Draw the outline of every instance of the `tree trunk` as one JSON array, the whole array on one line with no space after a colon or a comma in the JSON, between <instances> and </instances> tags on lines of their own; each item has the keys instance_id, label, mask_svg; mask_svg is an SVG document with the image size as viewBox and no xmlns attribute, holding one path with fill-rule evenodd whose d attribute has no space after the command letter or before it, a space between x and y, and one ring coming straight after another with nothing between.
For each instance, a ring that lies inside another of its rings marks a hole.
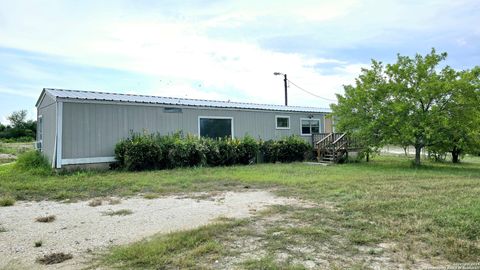
<instances>
[{"instance_id":1,"label":"tree trunk","mask_svg":"<svg viewBox=\"0 0 480 270\"><path fill-rule=\"evenodd\" d=\"M455 147L454 148L452 152L451 151L452 157L452 162L455 163L459 163L459 160L460 150Z\"/></svg>"},{"instance_id":2,"label":"tree trunk","mask_svg":"<svg viewBox=\"0 0 480 270\"><path fill-rule=\"evenodd\" d=\"M421 164L420 158L421 156L421 151L422 147L420 146L415 146L415 165L418 166Z\"/></svg>"},{"instance_id":3,"label":"tree trunk","mask_svg":"<svg viewBox=\"0 0 480 270\"><path fill-rule=\"evenodd\" d=\"M369 162L369 152L367 152L366 155L366 162Z\"/></svg>"}]
</instances>

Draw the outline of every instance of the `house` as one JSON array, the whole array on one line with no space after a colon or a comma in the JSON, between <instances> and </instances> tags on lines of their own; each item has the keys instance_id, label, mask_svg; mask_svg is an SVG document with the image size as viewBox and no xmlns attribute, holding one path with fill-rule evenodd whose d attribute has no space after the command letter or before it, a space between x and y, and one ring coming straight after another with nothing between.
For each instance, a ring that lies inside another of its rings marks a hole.
<instances>
[{"instance_id":1,"label":"house","mask_svg":"<svg viewBox=\"0 0 480 270\"><path fill-rule=\"evenodd\" d=\"M255 138L264 140L277 139L294 134L301 136L311 143L313 133L331 132L332 126L327 115L331 110L321 108L273 105L165 97L98 92L44 88L36 104L38 118L37 147L49 160L54 168L84 164L107 164L114 161L114 149L117 142L135 132L145 132L167 134L181 131L185 134L194 134L199 136L216 137L230 136L238 138L247 134Z\"/></svg>"}]
</instances>

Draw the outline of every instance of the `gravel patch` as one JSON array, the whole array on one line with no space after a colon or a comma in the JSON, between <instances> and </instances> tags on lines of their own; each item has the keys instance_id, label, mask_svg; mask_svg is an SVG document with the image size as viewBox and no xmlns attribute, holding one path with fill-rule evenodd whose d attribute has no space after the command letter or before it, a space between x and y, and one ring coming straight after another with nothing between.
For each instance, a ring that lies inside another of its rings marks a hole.
<instances>
[{"instance_id":1,"label":"gravel patch","mask_svg":"<svg viewBox=\"0 0 480 270\"><path fill-rule=\"evenodd\" d=\"M31 202L17 202L14 206L0 209L0 223L7 231L0 234L0 268L31 269L72 269L85 267L84 261L88 261L90 253L101 251L108 246L130 243L155 234L190 229L207 224L218 217L239 218L249 217L253 212L261 210L270 205L287 204L297 204L296 200L278 197L266 191L250 191L248 192L231 192L221 193L207 199L199 199L198 194L184 194L187 196L173 196L150 199L139 197L122 199L120 204L116 205L103 204L95 207L90 207L88 201L73 203L63 203L51 201ZM73 255L73 259L63 263L46 266L36 264L35 260L49 254L62 252ZM52 223L43 223L35 222L36 217L53 215L57 218ZM105 215L105 212L114 212L121 210L128 210L132 213L128 215ZM42 247L35 247L36 241L42 241Z\"/></svg>"}]
</instances>

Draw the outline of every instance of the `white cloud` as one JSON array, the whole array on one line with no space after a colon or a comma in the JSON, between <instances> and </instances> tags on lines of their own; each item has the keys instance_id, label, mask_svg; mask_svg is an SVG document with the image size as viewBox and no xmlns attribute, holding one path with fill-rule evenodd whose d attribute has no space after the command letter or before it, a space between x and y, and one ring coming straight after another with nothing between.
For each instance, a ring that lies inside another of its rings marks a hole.
<instances>
[{"instance_id":1,"label":"white cloud","mask_svg":"<svg viewBox=\"0 0 480 270\"><path fill-rule=\"evenodd\" d=\"M73 64L111 68L142 73L158 78L176 78L170 85L156 83L151 90L142 90L141 94L150 94L199 98L226 99L267 103L283 104L283 80L271 74L276 71L287 73L291 80L308 90L330 99L335 98L334 93L342 91L342 85L351 83L365 63L348 62L309 56L301 53L286 53L276 52L260 47L254 38L239 35L235 38L212 37L208 31L219 26L234 33L238 28L247 25L254 31L257 22L272 19L295 24L286 34L314 33L317 23L329 23L336 20L338 25L345 28L333 33L334 37L327 36L326 46L332 44L347 47L382 41L375 38L381 35L392 37L382 40L393 44L397 42L394 29L426 29L434 27L430 20L449 7L458 8L452 4L439 5L434 1L423 4L407 5L402 1L383 2L357 1L306 1L302 2L246 1L224 2L204 8L194 7L170 7L162 3L160 7L146 6L140 1L21 1L2 1L0 11L0 46L38 52L69 61ZM19 73L25 72L25 78L47 79L56 83L76 88L75 83L94 87L95 82L86 77L74 79L50 74L24 63L18 64L10 72ZM327 102L313 98L293 87L289 89L291 105L327 106ZM318 64L335 64L327 74L314 67ZM352 35L341 35L346 30L356 29ZM283 29L272 28L273 34L281 34ZM197 87L191 82L200 83L202 87ZM43 85L39 85L34 96ZM261 29L266 32L271 29Z\"/></svg>"}]
</instances>

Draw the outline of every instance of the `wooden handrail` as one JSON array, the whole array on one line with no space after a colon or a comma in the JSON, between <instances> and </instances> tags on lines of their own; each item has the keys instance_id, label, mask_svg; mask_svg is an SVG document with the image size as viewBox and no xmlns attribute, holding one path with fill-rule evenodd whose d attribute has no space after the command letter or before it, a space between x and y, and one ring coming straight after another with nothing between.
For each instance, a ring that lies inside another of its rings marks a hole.
<instances>
[{"instance_id":1,"label":"wooden handrail","mask_svg":"<svg viewBox=\"0 0 480 270\"><path fill-rule=\"evenodd\" d=\"M323 142L331 136L334 134L332 133L330 133L322 139L317 142L316 141L316 145L318 145Z\"/></svg>"},{"instance_id":2,"label":"wooden handrail","mask_svg":"<svg viewBox=\"0 0 480 270\"><path fill-rule=\"evenodd\" d=\"M331 143L335 145L335 144L343 138L344 138L345 135L346 137L346 133L343 133L342 135L333 142Z\"/></svg>"}]
</instances>

